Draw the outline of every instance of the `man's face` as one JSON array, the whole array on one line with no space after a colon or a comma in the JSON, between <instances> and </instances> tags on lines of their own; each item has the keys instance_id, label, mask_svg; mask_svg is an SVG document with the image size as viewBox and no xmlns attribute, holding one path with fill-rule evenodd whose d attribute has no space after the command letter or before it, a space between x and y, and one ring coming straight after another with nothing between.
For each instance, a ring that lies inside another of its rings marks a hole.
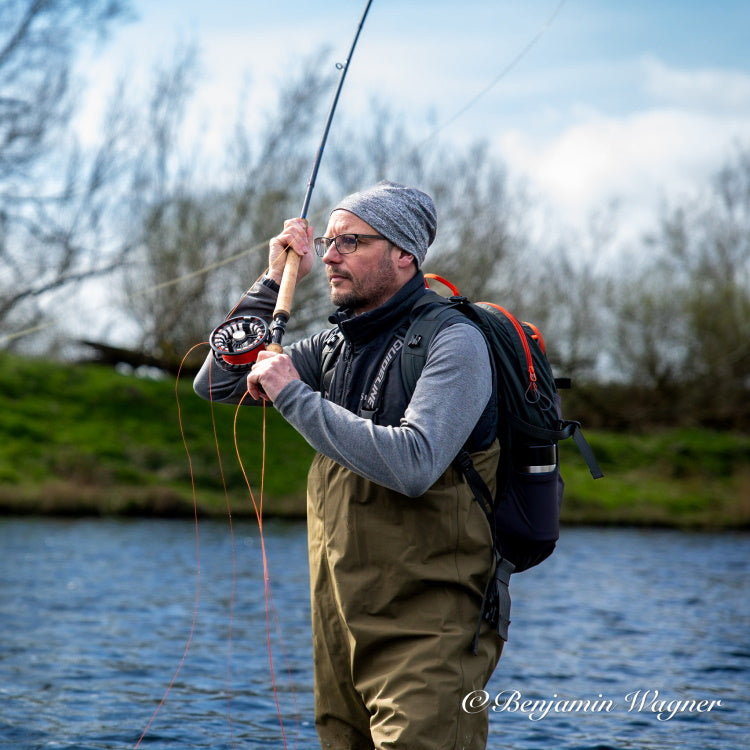
<instances>
[{"instance_id":1,"label":"man's face","mask_svg":"<svg viewBox=\"0 0 750 750\"><path fill-rule=\"evenodd\" d=\"M385 302L398 291L405 281L402 270L404 253L386 240L360 239L356 252L342 255L337 251L335 243L331 243L323 258L329 285L331 302L337 306L346 306L359 313L376 308ZM379 234L374 228L352 213L344 210L336 210L332 214L325 233L326 237L332 238L340 234Z\"/></svg>"}]
</instances>

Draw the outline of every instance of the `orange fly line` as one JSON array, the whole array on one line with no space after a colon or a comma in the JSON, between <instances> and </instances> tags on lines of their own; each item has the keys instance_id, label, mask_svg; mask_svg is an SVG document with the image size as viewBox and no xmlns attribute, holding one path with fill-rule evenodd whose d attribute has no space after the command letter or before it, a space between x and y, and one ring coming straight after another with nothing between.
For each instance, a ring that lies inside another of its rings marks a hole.
<instances>
[{"instance_id":1,"label":"orange fly line","mask_svg":"<svg viewBox=\"0 0 750 750\"><path fill-rule=\"evenodd\" d=\"M271 622L272 618L287 668L294 705L297 734L299 726L296 694L291 683L291 672L283 642L277 613L273 602L269 569L263 524L263 503L265 483L267 444L267 433L266 404L262 404L262 422L260 491L257 500L241 455L237 427L240 408L248 395L247 390L237 405L233 420L233 441L238 462L254 511L258 527L261 551L264 587L266 638L271 684L284 748L287 748L286 730L278 694L279 690L274 665ZM175 383L175 396L180 434L187 458L191 487L196 553L196 587L190 628L180 661L164 692L133 749L138 750L166 701L175 683L186 662L195 632L200 600L201 570L199 519L195 473L184 424L179 394L180 377L186 360L194 350L209 343L203 342L190 348L181 361ZM231 746L234 747L231 708L231 667L233 623L236 592L236 550L231 505L219 440L214 401L210 400L211 421L219 471L224 492L229 526L231 553L231 586L229 610L226 680L227 706ZM209 368L209 392L211 389L213 368Z\"/></svg>"}]
</instances>

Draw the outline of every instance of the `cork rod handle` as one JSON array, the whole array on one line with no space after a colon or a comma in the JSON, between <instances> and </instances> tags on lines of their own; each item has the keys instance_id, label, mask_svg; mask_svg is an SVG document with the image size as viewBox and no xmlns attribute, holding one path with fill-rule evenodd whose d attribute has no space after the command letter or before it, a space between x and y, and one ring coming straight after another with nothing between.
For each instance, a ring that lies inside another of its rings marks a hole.
<instances>
[{"instance_id":1,"label":"cork rod handle","mask_svg":"<svg viewBox=\"0 0 750 750\"><path fill-rule=\"evenodd\" d=\"M276 305L273 314L274 319L280 316L288 320L291 314L292 302L297 280L300 258L297 253L290 249L287 252L285 264ZM272 342L267 345L267 350L272 352L279 353L283 351L280 343Z\"/></svg>"},{"instance_id":2,"label":"cork rod handle","mask_svg":"<svg viewBox=\"0 0 750 750\"><path fill-rule=\"evenodd\" d=\"M291 249L288 250L276 305L273 316L284 315L288 318L291 314L292 302L297 280L300 258L298 254Z\"/></svg>"}]
</instances>

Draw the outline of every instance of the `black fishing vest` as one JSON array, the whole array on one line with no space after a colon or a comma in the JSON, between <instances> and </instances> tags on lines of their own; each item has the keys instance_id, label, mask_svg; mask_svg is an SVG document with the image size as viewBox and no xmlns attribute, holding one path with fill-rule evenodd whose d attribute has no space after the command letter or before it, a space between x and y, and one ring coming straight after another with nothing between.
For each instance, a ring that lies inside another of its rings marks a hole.
<instances>
[{"instance_id":1,"label":"black fishing vest","mask_svg":"<svg viewBox=\"0 0 750 750\"><path fill-rule=\"evenodd\" d=\"M325 398L362 417L370 419L378 425L399 426L411 396L407 391L401 376L400 357L414 304L426 291L423 274L419 272L389 300L377 309L356 315L347 309L340 309L328 319L338 326L333 329L324 348L320 389ZM486 449L495 437L494 426L498 423L493 398L465 446L471 451Z\"/></svg>"}]
</instances>

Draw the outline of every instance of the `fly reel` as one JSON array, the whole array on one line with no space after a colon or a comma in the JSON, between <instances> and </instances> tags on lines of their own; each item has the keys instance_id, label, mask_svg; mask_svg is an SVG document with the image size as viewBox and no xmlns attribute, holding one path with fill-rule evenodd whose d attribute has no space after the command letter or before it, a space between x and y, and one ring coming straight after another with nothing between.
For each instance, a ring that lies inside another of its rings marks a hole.
<instances>
[{"instance_id":1,"label":"fly reel","mask_svg":"<svg viewBox=\"0 0 750 750\"><path fill-rule=\"evenodd\" d=\"M243 365L255 362L259 353L264 350L269 339L269 332L267 324L261 318L254 316L241 316L228 319L218 326L212 333L209 340L212 350L226 362L231 365Z\"/></svg>"}]
</instances>

